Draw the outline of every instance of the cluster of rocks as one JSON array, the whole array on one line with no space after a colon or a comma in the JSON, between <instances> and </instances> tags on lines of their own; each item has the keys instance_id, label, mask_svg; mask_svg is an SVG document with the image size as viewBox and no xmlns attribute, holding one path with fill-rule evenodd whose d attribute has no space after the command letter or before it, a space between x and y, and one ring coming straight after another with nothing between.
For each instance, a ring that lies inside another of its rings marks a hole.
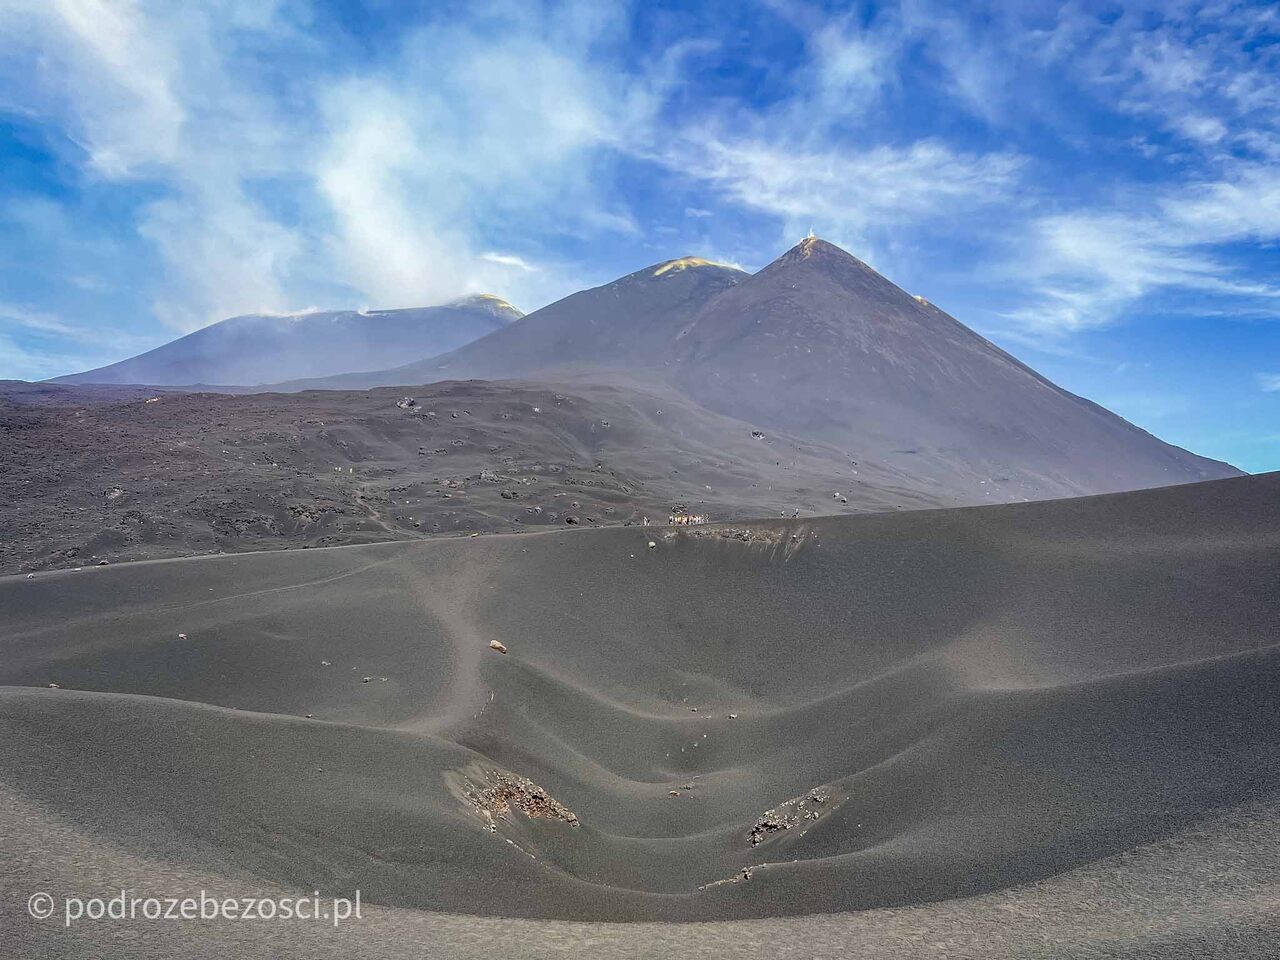
<instances>
[{"instance_id":1,"label":"cluster of rocks","mask_svg":"<svg viewBox=\"0 0 1280 960\"><path fill-rule=\"evenodd\" d=\"M496 819L505 818L513 808L531 819L555 819L576 827L580 825L578 817L538 785L518 774L489 770L483 772L484 783L479 784L467 779L463 785L463 796L486 820L488 829L492 832L497 828Z\"/></svg>"},{"instance_id":2,"label":"cluster of rocks","mask_svg":"<svg viewBox=\"0 0 1280 960\"><path fill-rule=\"evenodd\" d=\"M792 828L804 822L819 819L825 811L823 807L830 800L829 796L820 789L815 789L804 795L787 801L763 814L756 822L749 834L749 841L752 846L758 845L776 834Z\"/></svg>"}]
</instances>

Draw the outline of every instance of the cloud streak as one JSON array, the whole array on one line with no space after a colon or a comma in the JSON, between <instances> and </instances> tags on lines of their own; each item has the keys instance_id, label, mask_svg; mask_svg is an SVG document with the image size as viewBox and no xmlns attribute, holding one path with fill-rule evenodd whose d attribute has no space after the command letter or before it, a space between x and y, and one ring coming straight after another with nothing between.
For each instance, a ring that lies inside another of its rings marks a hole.
<instances>
[{"instance_id":1,"label":"cloud streak","mask_svg":"<svg viewBox=\"0 0 1280 960\"><path fill-rule=\"evenodd\" d=\"M1247 4L1124 6L1106 17L1083 5L985 4L976 12L911 0L832 13L802 4L695 10L653 19L623 4L568 2L444 4L361 37L325 2L14 0L1 12L0 107L47 130L49 149L74 170L74 191L121 199L111 228L152 266L136 294L149 317L181 332L238 312L289 312L300 304L404 306L493 291L531 308L671 252L652 239L759 263L812 227L876 263L929 244L932 256L1005 260L1003 320L1021 336L1046 341L1114 323L1151 297L1179 289L1215 298L1214 310L1267 312L1276 300L1275 282L1231 248L1275 243L1280 215L1279 59L1274 10ZM1100 184L1070 179L1083 142L1110 164ZM1082 103L1109 117L1104 134L1083 127ZM744 50L733 17L760 17ZM102 283L75 262L66 275L86 277L85 296Z\"/></svg>"}]
</instances>

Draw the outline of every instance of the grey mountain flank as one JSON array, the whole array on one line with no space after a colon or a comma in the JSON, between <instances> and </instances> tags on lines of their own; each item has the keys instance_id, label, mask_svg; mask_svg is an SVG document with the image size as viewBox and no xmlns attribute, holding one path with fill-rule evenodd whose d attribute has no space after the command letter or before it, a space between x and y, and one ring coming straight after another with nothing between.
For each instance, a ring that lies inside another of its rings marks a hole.
<instances>
[{"instance_id":1,"label":"grey mountain flank","mask_svg":"<svg viewBox=\"0 0 1280 960\"><path fill-rule=\"evenodd\" d=\"M295 384L283 388L359 388L440 380L527 378L638 382L675 391L717 413L832 444L854 461L904 471L934 487L940 501L969 503L1037 499L1140 488L1238 475L1235 469L1165 443L1100 407L1061 389L931 304L908 294L853 256L818 238L809 238L754 275L694 258L667 262L559 301L447 354L387 370Z\"/></svg>"},{"instance_id":2,"label":"grey mountain flank","mask_svg":"<svg viewBox=\"0 0 1280 960\"><path fill-rule=\"evenodd\" d=\"M1062 390L979 335L829 243L810 237L756 274L695 257L666 261L523 315L493 296L420 310L230 319L129 361L67 378L77 382L0 388L0 472L14 494L0 508L0 569L29 570L111 560L416 538L443 533L513 532L553 524L611 525L664 517L674 508L719 519L787 517L1053 499L1238 476L1240 471L1165 443L1095 404ZM167 385L200 379L223 384L200 389L89 385L107 376ZM342 364L343 374L254 386L269 375ZM416 357L411 364L377 370L373 359Z\"/></svg>"},{"instance_id":3,"label":"grey mountain flank","mask_svg":"<svg viewBox=\"0 0 1280 960\"><path fill-rule=\"evenodd\" d=\"M477 295L440 306L391 310L313 312L294 315L244 315L223 320L128 360L57 379L61 383L252 386L286 378L325 376L352 371L376 369L409 357L449 351L520 318L524 314L503 299L490 295Z\"/></svg>"}]
</instances>

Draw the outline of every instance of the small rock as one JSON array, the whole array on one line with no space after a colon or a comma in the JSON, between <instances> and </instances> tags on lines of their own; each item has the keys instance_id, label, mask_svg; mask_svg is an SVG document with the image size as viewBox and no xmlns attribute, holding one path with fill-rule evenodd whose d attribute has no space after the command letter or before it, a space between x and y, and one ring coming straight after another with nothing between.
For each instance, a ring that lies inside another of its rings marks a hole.
<instances>
[{"instance_id":1,"label":"small rock","mask_svg":"<svg viewBox=\"0 0 1280 960\"><path fill-rule=\"evenodd\" d=\"M188 639L188 638L187 634L183 633L179 633L176 637L180 640L184 640Z\"/></svg>"},{"instance_id":2,"label":"small rock","mask_svg":"<svg viewBox=\"0 0 1280 960\"><path fill-rule=\"evenodd\" d=\"M98 566L105 566L110 564L109 560L105 559L98 561Z\"/></svg>"},{"instance_id":3,"label":"small rock","mask_svg":"<svg viewBox=\"0 0 1280 960\"><path fill-rule=\"evenodd\" d=\"M501 641L494 639L489 642L489 648L499 653L504 654L508 653L508 648Z\"/></svg>"},{"instance_id":4,"label":"small rock","mask_svg":"<svg viewBox=\"0 0 1280 960\"><path fill-rule=\"evenodd\" d=\"M35 574L33 573L29 573L26 575L26 579L31 580L35 578Z\"/></svg>"},{"instance_id":5,"label":"small rock","mask_svg":"<svg viewBox=\"0 0 1280 960\"><path fill-rule=\"evenodd\" d=\"M657 545L655 541L648 541L648 547L651 549L655 549Z\"/></svg>"},{"instance_id":6,"label":"small rock","mask_svg":"<svg viewBox=\"0 0 1280 960\"><path fill-rule=\"evenodd\" d=\"M669 790L669 796L674 797L680 797L680 790Z\"/></svg>"},{"instance_id":7,"label":"small rock","mask_svg":"<svg viewBox=\"0 0 1280 960\"><path fill-rule=\"evenodd\" d=\"M306 713L308 714L305 714L305 718L310 719L312 719L314 715L310 713Z\"/></svg>"},{"instance_id":8,"label":"small rock","mask_svg":"<svg viewBox=\"0 0 1280 960\"><path fill-rule=\"evenodd\" d=\"M361 682L363 683L367 683L371 682L373 678L369 676L364 676L366 677L363 677Z\"/></svg>"},{"instance_id":9,"label":"small rock","mask_svg":"<svg viewBox=\"0 0 1280 960\"><path fill-rule=\"evenodd\" d=\"M49 683L48 686L51 689L60 689L60 685L56 683Z\"/></svg>"}]
</instances>

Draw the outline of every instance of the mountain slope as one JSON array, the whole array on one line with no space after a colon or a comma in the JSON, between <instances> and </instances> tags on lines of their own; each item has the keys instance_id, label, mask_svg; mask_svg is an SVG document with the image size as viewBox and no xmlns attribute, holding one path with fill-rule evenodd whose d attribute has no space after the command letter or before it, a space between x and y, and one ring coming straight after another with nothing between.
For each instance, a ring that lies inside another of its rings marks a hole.
<instances>
[{"instance_id":1,"label":"mountain slope","mask_svg":"<svg viewBox=\"0 0 1280 960\"><path fill-rule=\"evenodd\" d=\"M550 305L504 329L445 355L388 370L283 386L354 387L473 378L575 377L600 382L634 381L669 385L717 413L835 445L856 462L907 473L934 487L940 501L967 503L1037 499L1149 487L1240 475L1235 469L1162 442L1111 413L1056 386L938 308L910 295L845 251L811 237L754 275L689 259L659 265Z\"/></svg>"},{"instance_id":2,"label":"mountain slope","mask_svg":"<svg viewBox=\"0 0 1280 960\"><path fill-rule=\"evenodd\" d=\"M253 385L286 378L316 376L383 367L407 356L428 357L451 350L519 319L524 314L502 299L485 294L434 307L373 311L331 311L294 315L246 315L221 321L130 359L59 379L55 382L169 385L211 384L226 385Z\"/></svg>"},{"instance_id":3,"label":"mountain slope","mask_svg":"<svg viewBox=\"0 0 1280 960\"><path fill-rule=\"evenodd\" d=\"M853 256L827 242L811 237L747 280L710 302L676 338L673 382L689 396L712 409L842 446L852 458L893 464L957 490L985 496L979 487L996 487L993 499L1036 498L1147 487L1240 475L1235 469L1166 444L1100 407L1064 391L936 307L908 294Z\"/></svg>"},{"instance_id":4,"label":"mountain slope","mask_svg":"<svg viewBox=\"0 0 1280 960\"><path fill-rule=\"evenodd\" d=\"M386 370L276 384L279 389L362 389L382 385L427 383L445 379L503 379L533 376L545 379L584 372L619 371L664 364L675 335L705 304L750 276L742 270L700 258L686 257L656 264L599 287L581 291L534 312L500 330L442 356L431 357ZM596 376L598 382L616 382L617 376Z\"/></svg>"}]
</instances>

